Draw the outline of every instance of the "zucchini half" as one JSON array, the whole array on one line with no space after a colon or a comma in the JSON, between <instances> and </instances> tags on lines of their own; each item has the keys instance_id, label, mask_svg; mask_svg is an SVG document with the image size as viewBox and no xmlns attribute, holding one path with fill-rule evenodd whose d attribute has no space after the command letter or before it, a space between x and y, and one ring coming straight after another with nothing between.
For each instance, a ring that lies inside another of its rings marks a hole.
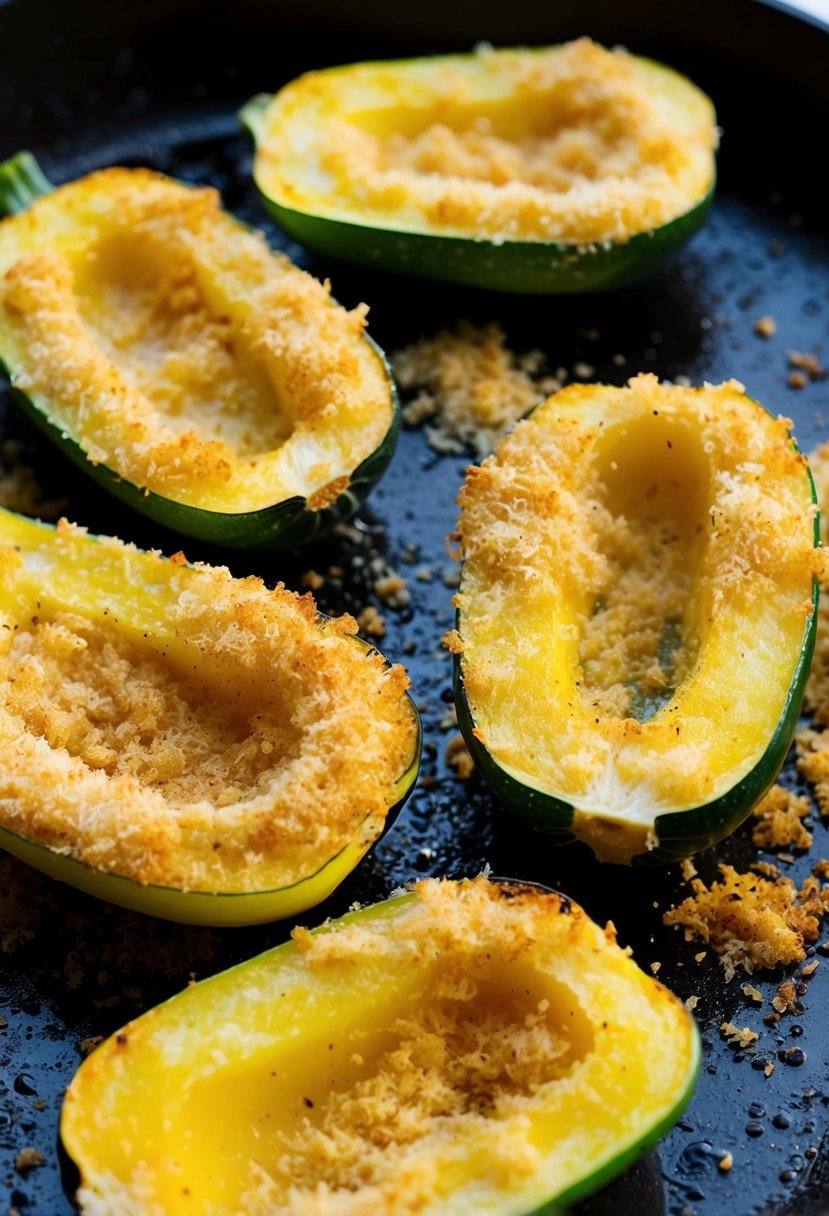
<instances>
[{"instance_id":1,"label":"zucchini half","mask_svg":"<svg viewBox=\"0 0 829 1216\"><path fill-rule=\"evenodd\" d=\"M194 188L144 169L111 168L53 190L29 154L23 152L0 168L0 254L0 359L17 399L46 434L84 470L129 506L183 535L239 548L287 548L304 542L352 514L390 462L399 428L399 406L384 355L364 333L364 309L347 312L332 299L328 289L222 210L215 190Z\"/></svg>"},{"instance_id":2,"label":"zucchini half","mask_svg":"<svg viewBox=\"0 0 829 1216\"><path fill-rule=\"evenodd\" d=\"M670 861L701 851L733 831L771 785L785 758L797 723L814 645L818 594L813 547L819 542L814 489L806 461L790 439L788 420L771 416L735 382L695 389L661 385L654 376L638 376L626 388L572 384L540 405L481 466L470 469L459 499L462 573L457 600L456 697L460 727L476 763L500 800L530 824L562 841L580 837L603 860L626 862L647 857Z\"/></svg>"},{"instance_id":3,"label":"zucchini half","mask_svg":"<svg viewBox=\"0 0 829 1216\"><path fill-rule=\"evenodd\" d=\"M683 243L701 223L714 194L717 122L710 100L688 80L670 68L619 50L610 52L585 38L572 43L530 51L482 49L472 54L351 65L307 73L273 96L257 96L240 112L257 145L253 174L265 204L286 232L317 251L377 268L512 292L573 293L616 287L644 276Z\"/></svg>"},{"instance_id":4,"label":"zucchini half","mask_svg":"<svg viewBox=\"0 0 829 1216\"><path fill-rule=\"evenodd\" d=\"M421 727L402 671L354 636L354 620L319 618L311 597L265 588L259 579L234 580L227 571L143 552L110 538L93 538L62 520L56 529L0 510L0 748L0 847L51 876L116 904L169 919L211 925L244 925L295 915L323 900L347 876L394 818L417 778Z\"/></svg>"},{"instance_id":5,"label":"zucchini half","mask_svg":"<svg viewBox=\"0 0 829 1216\"><path fill-rule=\"evenodd\" d=\"M478 880L460 882L425 880L409 893L344 916L316 931L295 930L293 941L198 984L145 1014L101 1045L83 1063L67 1091L61 1122L62 1144L80 1172L80 1211L265 1216L368 1216L452 1216L464 1212L504 1216L550 1213L602 1185L632 1162L675 1122L692 1093L699 1067L699 1042L693 1019L680 1001L640 969L616 944L612 928L602 930L565 897L538 887Z\"/></svg>"}]
</instances>

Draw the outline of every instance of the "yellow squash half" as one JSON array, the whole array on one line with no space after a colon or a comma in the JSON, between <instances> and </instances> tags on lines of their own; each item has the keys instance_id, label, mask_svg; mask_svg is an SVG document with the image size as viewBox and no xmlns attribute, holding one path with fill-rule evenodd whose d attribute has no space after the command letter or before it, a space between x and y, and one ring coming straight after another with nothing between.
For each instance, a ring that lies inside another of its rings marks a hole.
<instances>
[{"instance_id":1,"label":"yellow squash half","mask_svg":"<svg viewBox=\"0 0 829 1216\"><path fill-rule=\"evenodd\" d=\"M235 580L225 569L186 566L182 556L168 560L108 538L94 538L64 522L54 529L2 511L0 526L0 846L54 877L123 906L181 921L234 926L294 915L324 899L353 868L386 827L413 785L419 764L420 732L405 673L356 638L353 618L321 619L310 597L266 588L259 579Z\"/></svg>"},{"instance_id":2,"label":"yellow squash half","mask_svg":"<svg viewBox=\"0 0 829 1216\"><path fill-rule=\"evenodd\" d=\"M563 896L535 887L477 880L459 883L426 880L411 893L345 916L314 933L295 929L293 941L191 988L122 1029L88 1057L68 1089L61 1122L62 1143L80 1171L79 1203L84 1213L126 1212L142 1216L459 1216L521 1216L574 1200L619 1172L674 1122L691 1094L698 1069L698 1035L683 1004L639 969L613 939Z\"/></svg>"},{"instance_id":3,"label":"yellow squash half","mask_svg":"<svg viewBox=\"0 0 829 1216\"><path fill-rule=\"evenodd\" d=\"M8 372L16 398L51 439L87 473L132 507L186 536L243 548L280 548L301 543L351 514L386 468L394 450L399 424L395 392L382 354L364 333L365 308L346 311L331 298L331 291L221 209L216 190L192 187L144 169L108 168L53 190L25 152L0 166L0 212L14 212L0 224L0 362Z\"/></svg>"},{"instance_id":4,"label":"yellow squash half","mask_svg":"<svg viewBox=\"0 0 829 1216\"><path fill-rule=\"evenodd\" d=\"M459 722L475 760L502 801L541 831L587 841L601 859L627 862L640 855L671 859L700 851L735 829L772 783L788 751L798 719L815 636L817 512L808 465L791 440L787 420L771 416L735 382L695 389L660 384L654 376L639 376L624 389L601 385L571 385L541 404L481 466L471 468L460 497L463 567L459 595L456 682Z\"/></svg>"}]
</instances>

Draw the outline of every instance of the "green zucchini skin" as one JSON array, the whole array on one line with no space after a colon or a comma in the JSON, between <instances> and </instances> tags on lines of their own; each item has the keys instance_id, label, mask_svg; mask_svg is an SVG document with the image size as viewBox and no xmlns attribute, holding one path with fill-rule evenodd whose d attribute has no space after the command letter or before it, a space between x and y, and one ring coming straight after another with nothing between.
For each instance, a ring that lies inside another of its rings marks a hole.
<instances>
[{"instance_id":1,"label":"green zucchini skin","mask_svg":"<svg viewBox=\"0 0 829 1216\"><path fill-rule=\"evenodd\" d=\"M368 338L387 371L393 406L392 420L382 443L352 472L349 486L327 507L320 510L309 509L306 498L295 496L258 511L244 512L217 512L189 506L150 491L146 492L105 465L92 463L78 442L50 417L47 410L13 385L13 373L0 360L0 369L12 383L12 397L44 434L76 465L102 487L130 508L181 535L227 548L279 551L291 549L321 537L352 516L387 469L395 451L400 429L400 409L399 400L384 353Z\"/></svg>"},{"instance_id":2,"label":"green zucchini skin","mask_svg":"<svg viewBox=\"0 0 829 1216\"><path fill-rule=\"evenodd\" d=\"M694 208L664 226L632 237L626 244L610 244L583 248L548 242L505 242L498 246L491 241L403 232L345 223L286 209L259 191L264 205L286 233L317 253L354 262L370 268L506 293L532 295L581 294L621 288L646 277L682 246L703 223L714 196L713 188Z\"/></svg>"},{"instance_id":3,"label":"green zucchini skin","mask_svg":"<svg viewBox=\"0 0 829 1216\"><path fill-rule=\"evenodd\" d=\"M0 359L0 369L10 382L13 398L47 437L85 473L130 508L181 535L227 548L278 551L295 548L322 536L352 516L387 469L395 450L400 428L400 403L386 355L367 333L364 337L381 363L387 384L392 413L388 430L376 449L351 472L349 486L330 505L316 510L309 507L307 498L296 495L255 511L220 512L192 506L145 489L123 477L106 465L91 461L78 441L50 416L48 405L30 397L14 385L14 371ZM53 188L30 152L21 152L0 165L0 217L16 215Z\"/></svg>"},{"instance_id":4,"label":"green zucchini skin","mask_svg":"<svg viewBox=\"0 0 829 1216\"><path fill-rule=\"evenodd\" d=\"M632 864L673 863L708 849L737 829L775 781L790 749L799 720L816 639L818 599L818 585L815 579L813 591L813 607L798 665L791 684L785 709L774 735L761 759L741 781L718 799L696 808L657 816L653 829L657 842L654 848L633 858ZM461 655L455 655L453 672L455 701L459 728L476 766L499 801L528 826L545 835L553 845L568 844L578 840L571 828L574 810L572 805L518 779L503 768L475 735L475 724L464 687Z\"/></svg>"},{"instance_id":5,"label":"green zucchini skin","mask_svg":"<svg viewBox=\"0 0 829 1216\"><path fill-rule=\"evenodd\" d=\"M703 223L715 196L715 180L706 194L686 212L658 228L632 236L626 243L608 243L583 246L559 242L506 240L502 242L356 224L285 207L269 197L255 181L263 205L287 234L319 254L398 274L421 277L505 293L530 295L581 294L625 287L646 277L685 244ZM265 94L254 97L238 114L257 146L264 138L264 114L273 98Z\"/></svg>"}]
</instances>

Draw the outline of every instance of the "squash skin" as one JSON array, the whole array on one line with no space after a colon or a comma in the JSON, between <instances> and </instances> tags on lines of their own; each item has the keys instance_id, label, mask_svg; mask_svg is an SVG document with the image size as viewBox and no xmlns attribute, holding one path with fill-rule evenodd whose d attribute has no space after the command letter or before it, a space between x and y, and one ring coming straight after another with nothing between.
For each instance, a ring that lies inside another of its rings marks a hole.
<instances>
[{"instance_id":1,"label":"squash skin","mask_svg":"<svg viewBox=\"0 0 829 1216\"><path fill-rule=\"evenodd\" d=\"M14 370L0 358L0 370L12 383L12 396L41 431L85 473L131 508L181 535L231 548L280 551L306 544L351 517L386 470L394 453L400 429L400 403L385 354L367 333L363 336L380 365L388 388L390 415L389 427L377 447L350 472L348 486L330 503L322 508L310 507L308 498L295 495L258 510L226 512L204 509L140 487L103 463L91 461L78 442L50 414L48 403L40 403L13 385ZM30 153L22 152L0 165L0 216L17 214L52 188Z\"/></svg>"},{"instance_id":2,"label":"squash skin","mask_svg":"<svg viewBox=\"0 0 829 1216\"><path fill-rule=\"evenodd\" d=\"M516 773L499 763L478 736L475 719L465 687L462 652L453 656L453 688L459 728L472 758L498 800L528 826L545 835L556 846L582 841L590 845L600 860L623 861L636 865L671 864L706 850L733 833L772 786L781 769L792 744L800 716L816 640L819 597L818 579L812 576L811 612L805 624L801 645L788 688L785 704L775 729L762 755L743 778L715 799L695 807L656 815L646 847L630 850L628 856L616 856L612 842L609 853L601 836L591 839L589 828L579 821L575 805L531 783L526 775ZM805 473L814 516L812 540L814 548L820 548L820 522L817 496L812 475L807 465ZM462 611L456 612L456 628L462 635ZM748 398L754 406L770 414L762 404ZM792 437L791 448L799 454L799 448ZM528 413L529 419L543 402ZM463 589L463 571L461 567L461 594Z\"/></svg>"},{"instance_id":3,"label":"squash skin","mask_svg":"<svg viewBox=\"0 0 829 1216\"><path fill-rule=\"evenodd\" d=\"M106 1163L106 1147L98 1148L107 1132L95 1118L103 1097L109 1109L117 1111L130 1066L138 1068L137 1084L146 1087L148 1074L141 1057L142 1040L152 1047L155 1030L168 1037L179 1021L184 1032L196 1033L222 1019L225 997L234 990L261 991L262 977L274 988L279 985L281 998L288 997L287 1026L291 1024L295 988L298 998L307 1002L310 1018L320 1018L320 996L315 991L315 975L304 968L295 943L289 942L191 987L145 1014L103 1043L80 1067L67 1092L61 1118L61 1147L79 1174L81 1185L96 1190L94 1177ZM522 1207L520 1185L504 1197L502 1206L489 1200L486 1211L517 1216L548 1216L568 1210L571 1204L600 1188L641 1157L673 1126L693 1093L700 1069L700 1040L694 1021L685 1008L650 977L641 974L631 961L618 959L618 950L571 900L537 884L475 879L498 891L504 900L547 900L551 922L561 915L577 922L576 937L566 939L576 959L593 957L589 964L597 973L605 966L615 985L623 969L631 973L631 986L653 987L655 1005L661 1004L656 991L674 1007L670 1027L663 1029L673 1055L681 1060L682 1079L672 1084L660 1111L642 1115L642 1127L634 1134L618 1132L615 1145L610 1131L597 1168L575 1165L566 1183L542 1203ZM384 920L392 924L410 908L416 894L398 894L381 903L354 911L311 932L313 937L354 926L382 931ZM644 1050L654 1029L640 1029L635 1019L619 1010L619 1020L631 1040L641 1040L629 1049L634 1057ZM238 1036L242 1041L249 1024L256 1027L256 1000L234 1005ZM350 1032L361 1024L350 1005L355 997L342 996L343 1029ZM441 1193L441 1199L426 1209L431 1213L454 1211L452 1194ZM618 1068L628 1057L615 1046L605 1067ZM335 1019L328 1017L324 1034L336 1040L339 1028ZM584 1009L590 981L575 990L575 997ZM587 1019L596 1032L602 1014L588 1009ZM555 929L550 931L550 957L555 958ZM440 886L466 887L470 880L459 883L443 880ZM323 984L328 984L327 964L319 966ZM625 1092L621 1083L613 1094L621 1104ZM175 1138L167 1142L170 1155L176 1154ZM286 968L287 982L279 979L281 966ZM132 1059L126 1058L125 1043L132 1048ZM390 977L391 982L405 981L405 976ZM180 1210L173 1200L170 1216ZM302 1052L301 1038L292 1050Z\"/></svg>"},{"instance_id":4,"label":"squash skin","mask_svg":"<svg viewBox=\"0 0 829 1216\"><path fill-rule=\"evenodd\" d=\"M269 195L254 167L254 180L265 207L288 234L317 253L388 271L514 294L575 294L616 289L646 278L688 240L704 221L715 195L716 177L714 169L710 188L681 214L654 229L632 235L625 243L607 242L585 245L570 242L511 239L496 241L485 238L426 233L404 225L383 227L316 215L308 209L293 208ZM257 148L266 141L267 113L275 95L259 94L240 110L240 121L250 133ZM396 67L395 61L370 65L385 70ZM324 69L325 75L348 71L347 67ZM446 58L453 61L473 57L456 56Z\"/></svg>"},{"instance_id":5,"label":"squash skin","mask_svg":"<svg viewBox=\"0 0 829 1216\"><path fill-rule=\"evenodd\" d=\"M0 847L57 881L62 881L86 893L135 911L183 923L217 926L245 926L295 916L327 898L393 824L415 784L419 770L422 736L419 714L408 692L403 695L413 731L411 759L394 786L394 800L386 811L381 832L359 826L351 840L334 855L323 859L316 870L285 886L247 891L184 889L152 883L142 883L127 875L98 868L0 825ZM13 535L18 545L26 533L54 533L54 527L0 510L0 538L8 542ZM135 558L144 556L139 550L125 550L123 578L127 584L135 573ZM374 654L374 648L356 635L350 640L363 651ZM98 537L76 538L80 545L97 545ZM155 578L163 576L164 563L159 560Z\"/></svg>"}]
</instances>

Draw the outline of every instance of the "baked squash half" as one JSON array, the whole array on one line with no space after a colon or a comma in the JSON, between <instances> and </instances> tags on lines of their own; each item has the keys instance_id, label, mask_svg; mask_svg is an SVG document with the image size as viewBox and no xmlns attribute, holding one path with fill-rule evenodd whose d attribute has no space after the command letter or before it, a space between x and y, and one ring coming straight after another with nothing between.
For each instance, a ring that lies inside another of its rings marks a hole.
<instances>
[{"instance_id":1,"label":"baked squash half","mask_svg":"<svg viewBox=\"0 0 829 1216\"><path fill-rule=\"evenodd\" d=\"M581 292L613 287L641 277L672 252L699 226L713 195L717 136L715 113L709 99L684 77L664 66L619 50L610 52L585 38L572 43L536 50L480 50L473 54L352 65L308 73L271 96L255 97L240 114L258 144L253 175L266 204L286 231L315 250L382 269L514 292Z\"/></svg>"},{"instance_id":2,"label":"baked squash half","mask_svg":"<svg viewBox=\"0 0 829 1216\"><path fill-rule=\"evenodd\" d=\"M0 226L0 355L18 400L62 450L128 505L182 534L229 546L276 549L299 544L351 514L389 464L399 427L397 399L383 355L364 333L365 309L345 310L332 300L328 289L222 210L217 191L190 187L148 170L112 167L52 191L28 153L0 165L0 213L11 213Z\"/></svg>"},{"instance_id":3,"label":"baked squash half","mask_svg":"<svg viewBox=\"0 0 829 1216\"><path fill-rule=\"evenodd\" d=\"M551 1211L598 1187L628 1165L675 1121L694 1088L699 1058L698 1033L684 1005L638 967L616 944L612 926L603 931L563 896L537 887L477 880L459 882L425 880L412 892L348 915L314 932L294 930L293 941L188 989L113 1035L84 1062L67 1091L61 1122L62 1143L79 1170L81 1211L266 1216L454 1216L463 1212L510 1216Z\"/></svg>"},{"instance_id":4,"label":"baked squash half","mask_svg":"<svg viewBox=\"0 0 829 1216\"><path fill-rule=\"evenodd\" d=\"M790 438L788 420L771 416L735 382L695 389L660 384L654 376L638 376L625 388L573 384L542 403L480 467L471 467L460 496L463 569L457 601L456 696L461 730L482 773L503 802L538 829L585 840L601 859L624 862L645 854L668 860L698 852L735 830L773 781L792 742L815 638L817 511L809 468Z\"/></svg>"},{"instance_id":5,"label":"baked squash half","mask_svg":"<svg viewBox=\"0 0 829 1216\"><path fill-rule=\"evenodd\" d=\"M0 846L53 877L125 907L180 921L220 925L248 924L293 915L323 900L354 867L390 822L416 779L420 745L419 717L408 695L406 674L356 638L353 618L321 619L310 597L266 588L258 578L234 579L222 568L186 566L181 555L168 560L108 538L94 538L63 521L56 529L1 511L0 521Z\"/></svg>"}]
</instances>

